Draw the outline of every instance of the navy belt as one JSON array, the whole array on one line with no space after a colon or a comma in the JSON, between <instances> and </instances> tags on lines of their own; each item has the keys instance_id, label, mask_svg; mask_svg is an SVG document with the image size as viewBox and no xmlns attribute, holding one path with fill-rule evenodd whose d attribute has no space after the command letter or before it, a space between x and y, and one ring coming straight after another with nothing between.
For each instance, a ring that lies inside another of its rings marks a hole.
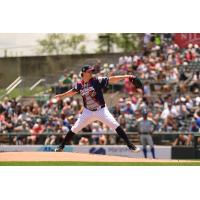
<instances>
[{"instance_id":1,"label":"navy belt","mask_svg":"<svg viewBox=\"0 0 200 200\"><path fill-rule=\"evenodd\" d=\"M105 105L103 105L99 107L99 109L98 108L96 109L91 110L89 109L91 111L95 111L99 110L105 107Z\"/></svg>"}]
</instances>

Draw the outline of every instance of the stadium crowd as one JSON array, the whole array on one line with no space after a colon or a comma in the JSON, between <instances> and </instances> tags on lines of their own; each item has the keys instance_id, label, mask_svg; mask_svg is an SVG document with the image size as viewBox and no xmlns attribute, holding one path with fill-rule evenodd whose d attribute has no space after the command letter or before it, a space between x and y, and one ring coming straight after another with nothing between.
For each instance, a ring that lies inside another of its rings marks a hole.
<instances>
[{"instance_id":1,"label":"stadium crowd","mask_svg":"<svg viewBox=\"0 0 200 200\"><path fill-rule=\"evenodd\" d=\"M189 44L187 49L181 49L178 45L173 43L172 34L166 34L160 35L154 34L144 34L143 50L136 52L129 55L120 57L118 63L102 63L99 59L95 65L96 72L100 76L124 74L135 74L141 78L144 84L144 97L137 94L135 88L130 84L128 78L122 85L106 90L107 93L122 91L123 96L118 99L116 105L109 107L109 108L122 127L127 131L135 131L135 121L141 116L140 112L143 107L147 107L149 111L148 115L155 120L157 125L155 131L160 132L182 131L193 132L200 132L200 77L199 73L200 69L200 49L198 45ZM78 97L68 98L63 100L53 101L51 100L42 105L34 102L24 105L14 99L5 98L0 104L0 132L5 134L9 132L23 132L31 135L21 135L13 137L13 143L18 144L35 144L41 142L45 144L56 144L64 137L58 133L66 133L71 126L81 113L82 107L82 101ZM95 122L82 130L84 132L91 132L96 134L78 136L74 142L81 145L88 144L114 144L118 142L117 136L107 136L103 133L111 131L104 125L98 122ZM61 91L71 88L76 81L80 80L80 75L72 71L70 73L65 71L58 81ZM193 139L192 134L186 135L182 134L172 143L175 145L183 142L185 144L190 145ZM56 133L52 135L41 137L37 137L42 133Z\"/></svg>"}]
</instances>

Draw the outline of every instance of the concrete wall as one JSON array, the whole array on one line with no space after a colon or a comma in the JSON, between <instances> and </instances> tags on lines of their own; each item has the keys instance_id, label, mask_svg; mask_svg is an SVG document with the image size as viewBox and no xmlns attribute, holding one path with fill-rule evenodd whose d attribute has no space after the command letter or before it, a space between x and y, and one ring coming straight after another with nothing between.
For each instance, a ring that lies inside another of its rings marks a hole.
<instances>
[{"instance_id":1,"label":"concrete wall","mask_svg":"<svg viewBox=\"0 0 200 200\"><path fill-rule=\"evenodd\" d=\"M15 79L19 76L20 72L20 58L1 58L0 61L0 88L7 86L9 84Z\"/></svg>"},{"instance_id":2,"label":"concrete wall","mask_svg":"<svg viewBox=\"0 0 200 200\"><path fill-rule=\"evenodd\" d=\"M6 58L1 58L0 61L0 87L3 88L7 86L14 80L19 76L22 76L29 79L34 78L39 78L47 76L59 76L62 72L63 70L67 68L70 70L79 71L81 66L84 64L91 63L95 63L97 59L99 59L104 63L106 62L111 63L115 63L119 60L118 59L121 54L88 54L84 55L73 55L51 56L40 56L28 57Z\"/></svg>"}]
</instances>

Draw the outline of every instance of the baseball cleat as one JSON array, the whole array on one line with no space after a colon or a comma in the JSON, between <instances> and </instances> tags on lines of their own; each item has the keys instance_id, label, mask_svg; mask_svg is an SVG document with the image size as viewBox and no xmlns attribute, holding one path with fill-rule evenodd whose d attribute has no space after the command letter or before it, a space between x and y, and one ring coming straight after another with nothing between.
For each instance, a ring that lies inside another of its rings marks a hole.
<instances>
[{"instance_id":1,"label":"baseball cleat","mask_svg":"<svg viewBox=\"0 0 200 200\"><path fill-rule=\"evenodd\" d=\"M63 148L59 146L60 147L55 148L55 152L63 152Z\"/></svg>"},{"instance_id":2,"label":"baseball cleat","mask_svg":"<svg viewBox=\"0 0 200 200\"><path fill-rule=\"evenodd\" d=\"M133 152L136 153L140 152L140 148L135 146L136 145L131 144L127 147Z\"/></svg>"},{"instance_id":3,"label":"baseball cleat","mask_svg":"<svg viewBox=\"0 0 200 200\"><path fill-rule=\"evenodd\" d=\"M131 149L131 150L133 153L137 153L141 151L139 147L135 147L135 149Z\"/></svg>"}]
</instances>

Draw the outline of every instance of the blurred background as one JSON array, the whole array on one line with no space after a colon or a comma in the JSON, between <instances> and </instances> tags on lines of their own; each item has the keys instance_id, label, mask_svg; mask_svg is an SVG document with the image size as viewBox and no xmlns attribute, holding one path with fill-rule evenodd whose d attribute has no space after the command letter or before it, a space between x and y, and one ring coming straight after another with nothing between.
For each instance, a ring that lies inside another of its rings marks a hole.
<instances>
[{"instance_id":1,"label":"blurred background","mask_svg":"<svg viewBox=\"0 0 200 200\"><path fill-rule=\"evenodd\" d=\"M200 129L200 78L199 74L200 68L200 34L196 33L129 33L73 34L53 33L49 34L13 33L0 33L0 40L0 144L7 145L56 145L62 140L63 136L78 117L82 106L82 101L79 95L72 98L56 101L51 100L54 95L65 92L72 87L74 83L80 80L80 69L83 64L91 64L95 66L97 76L105 76L125 74L135 74L143 80L145 95L141 97L128 80L109 87L105 92L105 100L110 110L123 128L127 131L130 138L134 143L139 144L139 138L135 125L136 120L141 117L141 111L143 107L148 108L148 116L156 122L153 138L155 145L175 147L181 147L182 154L186 154L183 150L196 155L194 151L200 143L198 136ZM73 145L118 145L123 143L112 130L97 121L82 130L73 141Z\"/></svg>"}]
</instances>

